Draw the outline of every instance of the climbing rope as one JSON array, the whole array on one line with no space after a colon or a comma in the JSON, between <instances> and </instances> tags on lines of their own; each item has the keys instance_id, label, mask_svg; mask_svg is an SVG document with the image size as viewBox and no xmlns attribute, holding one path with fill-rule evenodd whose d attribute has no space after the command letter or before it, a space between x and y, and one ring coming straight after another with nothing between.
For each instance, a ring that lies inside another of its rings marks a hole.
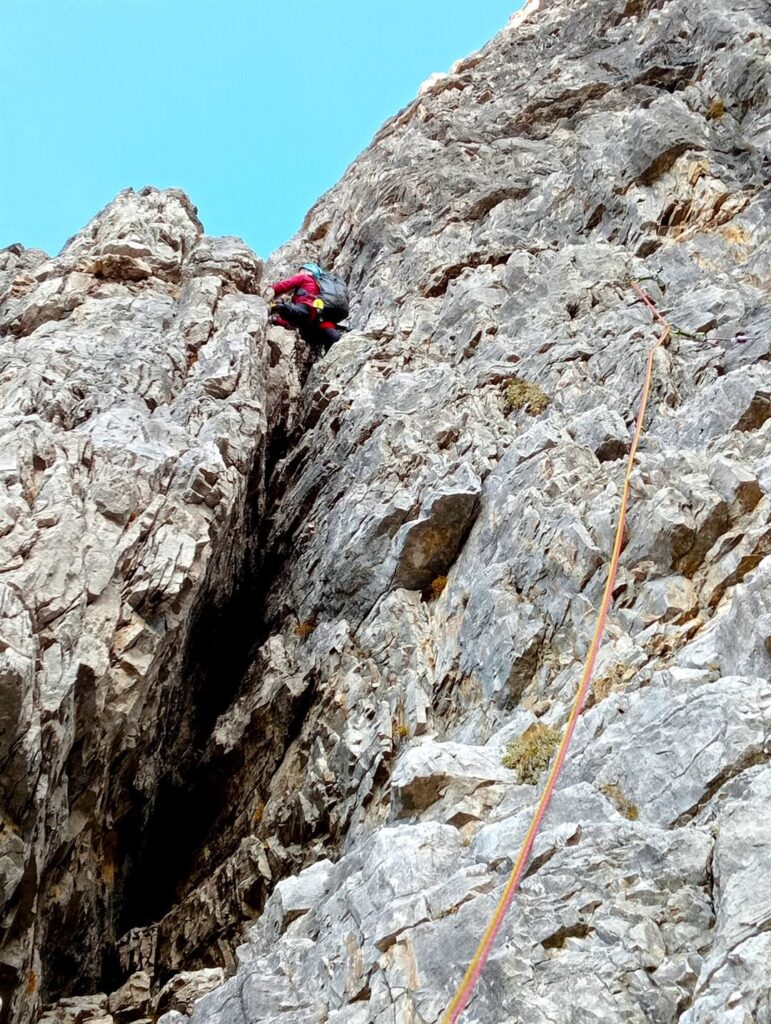
<instances>
[{"instance_id":1,"label":"climbing rope","mask_svg":"<svg viewBox=\"0 0 771 1024\"><path fill-rule=\"evenodd\" d=\"M515 863L496 908L463 979L442 1019L442 1024L455 1024L470 1000L519 885L533 845L559 779L578 720L589 691L596 659L608 617L623 543L631 477L642 432L651 386L655 351L667 341L671 334L671 326L648 297L634 281L630 285L651 310L654 316L663 326L663 331L649 351L635 430L627 462L618 521L608 575L593 636L565 731L542 793Z\"/></svg>"},{"instance_id":2,"label":"climbing rope","mask_svg":"<svg viewBox=\"0 0 771 1024\"><path fill-rule=\"evenodd\" d=\"M741 329L731 337L708 337L705 331L689 332L663 317L635 282L629 282L635 288L652 311L655 317L668 326L672 335L707 344L727 343L744 344L750 340L746 333ZM644 278L640 280L657 280L654 278Z\"/></svg>"}]
</instances>

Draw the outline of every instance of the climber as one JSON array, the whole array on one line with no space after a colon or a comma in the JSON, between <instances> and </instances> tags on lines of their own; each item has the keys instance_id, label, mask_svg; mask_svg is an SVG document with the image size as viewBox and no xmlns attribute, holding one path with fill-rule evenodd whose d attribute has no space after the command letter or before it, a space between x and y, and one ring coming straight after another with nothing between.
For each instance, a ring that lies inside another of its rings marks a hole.
<instances>
[{"instance_id":1,"label":"climber","mask_svg":"<svg viewBox=\"0 0 771 1024\"><path fill-rule=\"evenodd\" d=\"M303 340L312 345L319 345L326 352L349 328L340 323L348 314L348 292L345 283L338 277L325 271L315 263L304 263L299 269L297 274L285 280L277 282L271 286L274 297L293 291L292 302L270 303L270 323L289 329L297 328Z\"/></svg>"}]
</instances>

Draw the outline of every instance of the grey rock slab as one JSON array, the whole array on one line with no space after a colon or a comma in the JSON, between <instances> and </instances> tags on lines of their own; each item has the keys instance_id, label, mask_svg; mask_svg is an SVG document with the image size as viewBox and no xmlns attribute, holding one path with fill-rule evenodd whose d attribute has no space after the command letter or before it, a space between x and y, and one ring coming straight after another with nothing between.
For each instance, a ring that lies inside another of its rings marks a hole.
<instances>
[{"instance_id":1,"label":"grey rock slab","mask_svg":"<svg viewBox=\"0 0 771 1024\"><path fill-rule=\"evenodd\" d=\"M166 1016L173 1020L173 1014L177 1014L182 1019L188 1019L181 1014L189 1014L197 1001L206 994L222 985L225 979L224 971L221 967L179 973L166 983L154 1001L155 1012L167 1010Z\"/></svg>"},{"instance_id":2,"label":"grey rock slab","mask_svg":"<svg viewBox=\"0 0 771 1024\"><path fill-rule=\"evenodd\" d=\"M330 877L333 866L327 859L315 863L298 875L281 880L274 889L272 911L278 910L282 929L320 903L328 890Z\"/></svg>"},{"instance_id":3,"label":"grey rock slab","mask_svg":"<svg viewBox=\"0 0 771 1024\"><path fill-rule=\"evenodd\" d=\"M767 874L771 865L771 833L766 812L771 777L767 765L750 771L726 788L725 797L711 815L717 827L713 869L715 885L714 896L716 918L715 941L704 963L697 982L692 1006L683 1016L683 1024L693 1024L719 1019L731 1022L744 1020L749 1013L753 1019L763 1020L771 1006L767 967L770 948L768 930L771 913L767 889L756 885L757 879Z\"/></svg>"},{"instance_id":4,"label":"grey rock slab","mask_svg":"<svg viewBox=\"0 0 771 1024\"><path fill-rule=\"evenodd\" d=\"M769 641L771 634L771 600L769 586L771 578L771 557L767 556L739 583L729 590L717 608L714 617L675 656L675 663L685 668L702 669L711 668L724 674L757 675L767 678L771 675L771 651Z\"/></svg>"},{"instance_id":5,"label":"grey rock slab","mask_svg":"<svg viewBox=\"0 0 771 1024\"><path fill-rule=\"evenodd\" d=\"M107 1005L110 1013L116 1021L121 1022L135 1020L139 1014L144 1014L148 1008L151 996L151 980L147 972L135 972L121 988L110 994Z\"/></svg>"},{"instance_id":6,"label":"grey rock slab","mask_svg":"<svg viewBox=\"0 0 771 1024\"><path fill-rule=\"evenodd\" d=\"M600 461L610 461L622 458L627 454L630 443L630 433L624 421L616 411L600 408L589 410L572 419L569 428L570 433L578 443L586 445L595 453Z\"/></svg>"},{"instance_id":7,"label":"grey rock slab","mask_svg":"<svg viewBox=\"0 0 771 1024\"><path fill-rule=\"evenodd\" d=\"M394 809L397 817L416 817L442 797L454 803L478 789L497 783L512 784L516 777L514 772L502 766L500 750L493 748L477 748L453 742L437 743L429 741L407 749L397 762L391 779Z\"/></svg>"},{"instance_id":8,"label":"grey rock slab","mask_svg":"<svg viewBox=\"0 0 771 1024\"><path fill-rule=\"evenodd\" d=\"M651 427L651 435L685 448L700 449L728 431L750 431L758 429L771 415L771 372L763 364L730 373L704 388L698 396L690 397L677 412Z\"/></svg>"},{"instance_id":9,"label":"grey rock slab","mask_svg":"<svg viewBox=\"0 0 771 1024\"><path fill-rule=\"evenodd\" d=\"M621 785L626 797L638 807L640 819L668 826L691 817L723 781L766 754L769 737L771 692L766 679L727 676L684 693L671 694L662 686L648 686L630 699L618 698L611 709L607 701L583 715L577 730L574 748L564 774L564 785L575 779L595 780L598 785Z\"/></svg>"}]
</instances>

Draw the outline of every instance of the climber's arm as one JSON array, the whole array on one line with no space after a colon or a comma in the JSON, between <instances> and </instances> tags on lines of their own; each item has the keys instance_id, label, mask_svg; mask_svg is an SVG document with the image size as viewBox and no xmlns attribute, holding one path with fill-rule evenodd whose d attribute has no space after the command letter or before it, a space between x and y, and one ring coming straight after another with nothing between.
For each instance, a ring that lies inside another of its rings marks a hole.
<instances>
[{"instance_id":1,"label":"climber's arm","mask_svg":"<svg viewBox=\"0 0 771 1024\"><path fill-rule=\"evenodd\" d=\"M280 295L297 288L303 287L307 279L305 275L298 274L282 281L277 282L271 286L275 295Z\"/></svg>"}]
</instances>

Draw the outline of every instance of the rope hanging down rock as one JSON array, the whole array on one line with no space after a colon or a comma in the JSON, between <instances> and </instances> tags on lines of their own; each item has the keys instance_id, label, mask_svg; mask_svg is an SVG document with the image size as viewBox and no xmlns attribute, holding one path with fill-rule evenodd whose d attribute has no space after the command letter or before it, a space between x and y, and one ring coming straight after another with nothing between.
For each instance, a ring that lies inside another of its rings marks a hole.
<instances>
[{"instance_id":1,"label":"rope hanging down rock","mask_svg":"<svg viewBox=\"0 0 771 1024\"><path fill-rule=\"evenodd\" d=\"M564 734L530 825L513 868L492 917L453 999L443 1017L441 1024L455 1024L470 1000L519 885L535 840L559 779L578 720L590 688L595 663L608 617L624 539L626 515L630 490L630 481L642 432L651 386L655 351L666 343L671 334L671 326L636 282L630 285L651 310L654 316L663 326L662 332L650 350L648 355L635 431L629 453L623 485L621 503L608 575L592 640Z\"/></svg>"}]
</instances>

